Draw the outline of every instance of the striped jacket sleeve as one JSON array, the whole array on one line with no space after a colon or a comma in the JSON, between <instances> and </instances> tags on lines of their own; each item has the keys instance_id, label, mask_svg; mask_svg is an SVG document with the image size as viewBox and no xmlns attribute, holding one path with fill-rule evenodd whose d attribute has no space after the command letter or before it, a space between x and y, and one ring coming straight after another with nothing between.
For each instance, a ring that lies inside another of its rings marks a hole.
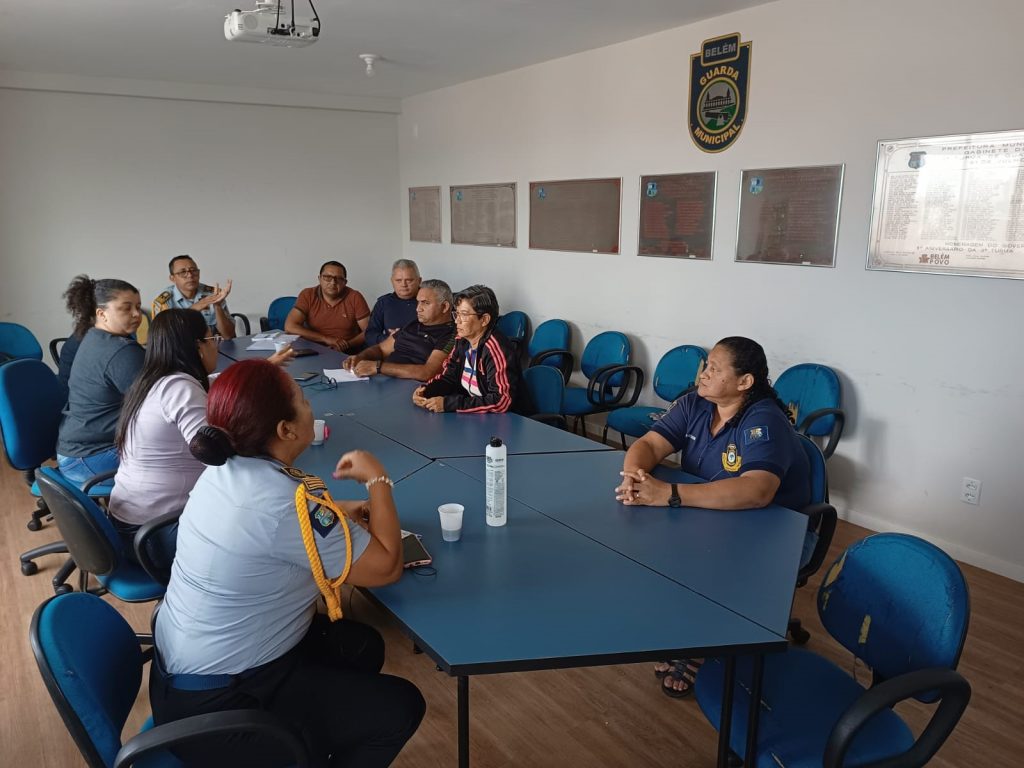
<instances>
[{"instance_id":1,"label":"striped jacket sleeve","mask_svg":"<svg viewBox=\"0 0 1024 768\"><path fill-rule=\"evenodd\" d=\"M483 347L478 364L478 373L483 375L480 384L481 396L471 396L461 389L459 393L445 396L445 411L455 411L461 413L504 413L511 409L514 394L510 374L510 365L505 351L493 335L488 338Z\"/></svg>"}]
</instances>

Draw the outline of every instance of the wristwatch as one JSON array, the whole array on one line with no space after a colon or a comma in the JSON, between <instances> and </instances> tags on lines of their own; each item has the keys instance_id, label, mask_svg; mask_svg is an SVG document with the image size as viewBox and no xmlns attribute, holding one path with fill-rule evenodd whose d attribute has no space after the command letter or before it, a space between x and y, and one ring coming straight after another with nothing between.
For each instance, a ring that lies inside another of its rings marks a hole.
<instances>
[{"instance_id":1,"label":"wristwatch","mask_svg":"<svg viewBox=\"0 0 1024 768\"><path fill-rule=\"evenodd\" d=\"M682 506L676 483L671 483L671 494L668 501L668 505L673 508L678 508Z\"/></svg>"}]
</instances>

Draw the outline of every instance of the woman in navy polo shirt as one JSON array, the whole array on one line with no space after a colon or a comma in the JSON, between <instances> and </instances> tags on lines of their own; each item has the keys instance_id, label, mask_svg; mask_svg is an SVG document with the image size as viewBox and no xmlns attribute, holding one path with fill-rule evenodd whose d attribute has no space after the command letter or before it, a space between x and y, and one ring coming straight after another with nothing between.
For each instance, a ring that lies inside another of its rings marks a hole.
<instances>
[{"instance_id":1,"label":"woman in navy polo shirt","mask_svg":"<svg viewBox=\"0 0 1024 768\"><path fill-rule=\"evenodd\" d=\"M725 510L759 508L773 503L798 510L810 502L810 473L808 462L784 406L771 386L765 352L758 343L743 337L730 337L720 340L711 351L696 390L684 395L648 433L631 445L624 458L621 483L616 489L617 499L627 505L694 507ZM656 666L656 674L664 679L662 691L673 697L689 696L699 663L692 660L681 660ZM655 479L648 472L675 451L681 451L681 469L707 481L699 484L672 484Z\"/></svg>"}]
</instances>

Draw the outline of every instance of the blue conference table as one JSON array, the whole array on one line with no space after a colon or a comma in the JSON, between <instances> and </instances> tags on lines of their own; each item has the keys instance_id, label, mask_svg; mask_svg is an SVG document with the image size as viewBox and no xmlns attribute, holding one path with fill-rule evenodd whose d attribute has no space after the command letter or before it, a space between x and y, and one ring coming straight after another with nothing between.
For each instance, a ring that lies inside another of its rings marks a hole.
<instances>
[{"instance_id":1,"label":"blue conference table","mask_svg":"<svg viewBox=\"0 0 1024 768\"><path fill-rule=\"evenodd\" d=\"M395 499L405 527L423 535L424 545L433 556L436 575L422 576L407 572L398 583L364 591L388 611L443 671L458 678L459 766L469 766L469 675L638 662L691 656L761 654L786 648L786 638L718 603L513 498L508 501L508 525L493 529L484 522L484 487L481 482L437 460L395 484ZM437 506L449 501L465 505L462 539L456 543L441 540ZM720 735L719 762L726 764L729 726ZM723 724L732 724L731 679L724 714ZM734 661L727 666L727 676L734 674Z\"/></svg>"},{"instance_id":2,"label":"blue conference table","mask_svg":"<svg viewBox=\"0 0 1024 768\"><path fill-rule=\"evenodd\" d=\"M694 508L658 508L625 506L615 500L614 487L619 484L623 455L622 451L602 453L569 453L550 456L511 456L508 460L508 495L588 537L646 565L653 570L742 615L783 637L787 631L795 584L807 526L806 516L779 506L739 511L725 511ZM451 459L444 462L483 482L485 465L478 459ZM653 473L660 479L678 482L700 482L695 476L660 466Z\"/></svg>"}]
</instances>

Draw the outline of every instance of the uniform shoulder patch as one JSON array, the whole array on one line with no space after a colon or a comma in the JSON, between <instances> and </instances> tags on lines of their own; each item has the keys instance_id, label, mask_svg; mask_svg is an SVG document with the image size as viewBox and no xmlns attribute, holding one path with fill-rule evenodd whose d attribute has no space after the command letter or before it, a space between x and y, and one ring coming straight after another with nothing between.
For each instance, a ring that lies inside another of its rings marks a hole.
<instances>
[{"instance_id":1,"label":"uniform shoulder patch","mask_svg":"<svg viewBox=\"0 0 1024 768\"><path fill-rule=\"evenodd\" d=\"M153 302L154 311L159 305L160 310L165 309L169 306L173 295L171 290L165 290L156 297Z\"/></svg>"},{"instance_id":2,"label":"uniform shoulder patch","mask_svg":"<svg viewBox=\"0 0 1024 768\"><path fill-rule=\"evenodd\" d=\"M744 445L750 445L754 443L768 441L770 438L767 426L756 426L745 429L744 433Z\"/></svg>"}]
</instances>

